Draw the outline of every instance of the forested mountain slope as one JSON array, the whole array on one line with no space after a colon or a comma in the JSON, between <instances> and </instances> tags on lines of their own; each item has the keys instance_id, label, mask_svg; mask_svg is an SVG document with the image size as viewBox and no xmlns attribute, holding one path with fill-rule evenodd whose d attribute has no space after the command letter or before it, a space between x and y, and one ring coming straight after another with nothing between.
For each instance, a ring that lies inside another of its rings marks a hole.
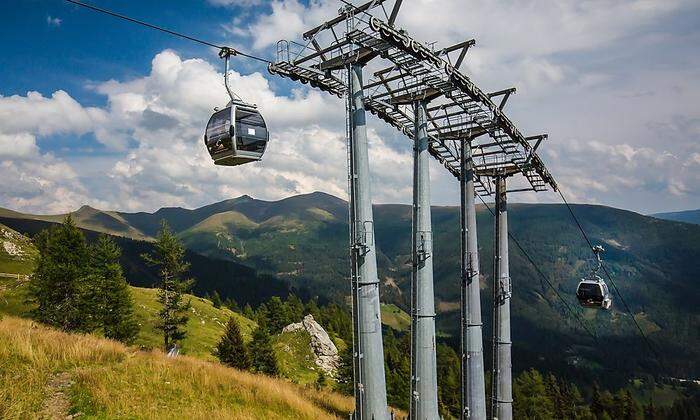
<instances>
[{"instance_id":1,"label":"forested mountain slope","mask_svg":"<svg viewBox=\"0 0 700 420\"><path fill-rule=\"evenodd\" d=\"M666 360L662 362L647 349L618 297L611 312L582 311L575 303L574 292L578 281L591 267L591 253L564 205L511 204L508 209L511 231L536 265L537 270L511 240L510 258L513 283L513 334L517 350L514 354L516 369L540 365L557 366L562 370L586 367L593 376L602 368L624 371L669 371L678 376L693 377L700 375L700 294L697 290L697 274L700 270L700 226L663 220L609 207L574 204L573 209L593 242L605 246L606 266L639 324ZM189 249L206 258L209 266L225 266L227 261L237 267L249 267L256 270L255 292L270 295L267 281L285 280L298 294L345 302L348 291L349 262L347 256L347 202L323 193L314 193L272 202L253 199L245 196L193 210L171 208L152 213L131 214L104 212L130 224L123 231L138 231L143 237L153 237L162 219L167 220ZM406 205L375 205L375 226L383 300L407 311L409 304L411 207ZM459 215L457 207L433 207L433 216L436 295L441 335L446 340L454 340L458 321L459 281ZM492 217L484 206L478 208L478 231L481 255L483 316L489 334L492 258ZM201 286L210 290L223 289L247 292L246 288L229 286L231 276L214 280L205 279ZM573 319L550 287L547 281L575 308L577 321ZM597 342L582 331L580 321L597 335ZM0 222L26 224L19 215L12 219L5 217Z\"/></svg>"}]
</instances>

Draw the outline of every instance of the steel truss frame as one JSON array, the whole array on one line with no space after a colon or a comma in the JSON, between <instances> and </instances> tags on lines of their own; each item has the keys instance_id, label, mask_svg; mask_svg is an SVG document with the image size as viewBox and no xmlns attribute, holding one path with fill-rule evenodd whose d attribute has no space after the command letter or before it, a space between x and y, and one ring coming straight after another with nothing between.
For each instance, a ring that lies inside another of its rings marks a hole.
<instances>
[{"instance_id":1,"label":"steel truss frame","mask_svg":"<svg viewBox=\"0 0 700 420\"><path fill-rule=\"evenodd\" d=\"M267 68L270 72L342 97L347 91L345 71L348 65L354 63L373 64L380 59L386 66L374 70L371 78L365 84L365 108L412 140L415 131L412 107L415 100L431 100L428 110L430 152L456 179L461 179L461 141L470 141L476 176L475 184L476 192L484 197L495 192L493 177L497 174L522 175L526 182L526 187L514 191L545 191L550 187L555 190L559 187L536 152L548 135L524 136L504 112L508 99L516 92L514 88L488 93L483 92L471 79L459 70L475 40L469 40L441 49L420 42L394 25L402 0L396 0L390 14L385 6L388 0L374 0L359 6L347 5L339 10L339 16L304 33L305 44L288 41L279 41L277 51L277 61ZM377 16L383 11L386 22Z\"/></svg>"}]
</instances>

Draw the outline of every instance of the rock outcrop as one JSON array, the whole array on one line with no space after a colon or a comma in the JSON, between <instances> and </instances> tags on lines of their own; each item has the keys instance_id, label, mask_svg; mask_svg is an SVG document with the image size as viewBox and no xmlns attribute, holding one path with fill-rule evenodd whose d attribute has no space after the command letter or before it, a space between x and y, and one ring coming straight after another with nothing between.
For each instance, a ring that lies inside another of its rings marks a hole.
<instances>
[{"instance_id":1,"label":"rock outcrop","mask_svg":"<svg viewBox=\"0 0 700 420\"><path fill-rule=\"evenodd\" d=\"M283 333L305 330L311 336L311 349L315 356L315 363L324 373L330 376L336 375L340 360L337 348L321 325L316 322L312 315L308 315L299 323L290 324L282 330Z\"/></svg>"}]
</instances>

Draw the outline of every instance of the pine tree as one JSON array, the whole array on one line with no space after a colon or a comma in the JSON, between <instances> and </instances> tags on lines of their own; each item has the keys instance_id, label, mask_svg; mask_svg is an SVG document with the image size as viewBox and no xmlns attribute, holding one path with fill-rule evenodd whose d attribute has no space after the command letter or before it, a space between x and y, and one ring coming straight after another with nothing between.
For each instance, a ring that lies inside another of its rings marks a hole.
<instances>
[{"instance_id":1,"label":"pine tree","mask_svg":"<svg viewBox=\"0 0 700 420\"><path fill-rule=\"evenodd\" d=\"M251 304L246 303L246 305L244 307L242 312L243 316L251 320L254 320L256 316L254 311L250 305Z\"/></svg>"},{"instance_id":2,"label":"pine tree","mask_svg":"<svg viewBox=\"0 0 700 420\"><path fill-rule=\"evenodd\" d=\"M223 306L229 309L234 312L239 313L241 312L241 309L239 305L235 299L231 297L227 297L223 302Z\"/></svg>"},{"instance_id":3,"label":"pine tree","mask_svg":"<svg viewBox=\"0 0 700 420\"><path fill-rule=\"evenodd\" d=\"M267 302L267 326L272 334L279 334L285 326L289 325L290 321L286 306L283 303L279 297L275 296Z\"/></svg>"},{"instance_id":4,"label":"pine tree","mask_svg":"<svg viewBox=\"0 0 700 420\"><path fill-rule=\"evenodd\" d=\"M296 295L292 294L288 298L286 302L287 310L289 318L289 322L292 323L300 322L304 316L304 306L302 302Z\"/></svg>"},{"instance_id":5,"label":"pine tree","mask_svg":"<svg viewBox=\"0 0 700 420\"><path fill-rule=\"evenodd\" d=\"M232 315L227 324L226 331L217 345L216 350L216 355L221 362L228 366L242 370L246 370L250 368L250 358L242 337L238 323Z\"/></svg>"},{"instance_id":6,"label":"pine tree","mask_svg":"<svg viewBox=\"0 0 700 420\"><path fill-rule=\"evenodd\" d=\"M221 308L222 304L222 300L218 292L219 291L214 290L213 294L211 297L211 301L214 307L218 309Z\"/></svg>"},{"instance_id":7,"label":"pine tree","mask_svg":"<svg viewBox=\"0 0 700 420\"><path fill-rule=\"evenodd\" d=\"M114 241L102 234L94 246L90 248L91 265L92 277L96 279L95 296L95 309L99 314L101 326L106 337L128 343L132 343L138 332L138 325L134 317L133 301L119 261L121 251Z\"/></svg>"},{"instance_id":8,"label":"pine tree","mask_svg":"<svg viewBox=\"0 0 700 420\"><path fill-rule=\"evenodd\" d=\"M552 400L548 397L544 379L541 374L535 369L531 369L520 374L514 382L513 386L514 404L514 418L533 419L549 419L554 418L554 408Z\"/></svg>"},{"instance_id":9,"label":"pine tree","mask_svg":"<svg viewBox=\"0 0 700 420\"><path fill-rule=\"evenodd\" d=\"M264 326L258 326L253 333L253 338L250 344L249 349L251 357L251 366L253 371L271 376L279 376L279 371L276 358L273 349L269 332Z\"/></svg>"},{"instance_id":10,"label":"pine tree","mask_svg":"<svg viewBox=\"0 0 700 420\"><path fill-rule=\"evenodd\" d=\"M321 390L325 388L327 383L327 380L325 375L321 370L318 375L317 379L315 383L315 387L317 390Z\"/></svg>"},{"instance_id":11,"label":"pine tree","mask_svg":"<svg viewBox=\"0 0 700 420\"><path fill-rule=\"evenodd\" d=\"M624 398L625 410L625 420L643 420L643 411L641 405L633 397L630 391L626 389Z\"/></svg>"},{"instance_id":12,"label":"pine tree","mask_svg":"<svg viewBox=\"0 0 700 420\"><path fill-rule=\"evenodd\" d=\"M558 380L554 375L550 373L545 380L545 384L547 391L547 393L553 404L555 418L572 418L566 416L565 412L570 406L565 400L565 393L563 392Z\"/></svg>"},{"instance_id":13,"label":"pine tree","mask_svg":"<svg viewBox=\"0 0 700 420\"><path fill-rule=\"evenodd\" d=\"M353 364L352 346L348 346L344 350L340 351L340 361L336 377L337 381L335 388L338 392L348 395L353 395L354 391Z\"/></svg>"},{"instance_id":14,"label":"pine tree","mask_svg":"<svg viewBox=\"0 0 700 420\"><path fill-rule=\"evenodd\" d=\"M658 418L658 411L654 404L653 399L646 407L645 405L644 415L644 419L647 420L657 420Z\"/></svg>"},{"instance_id":15,"label":"pine tree","mask_svg":"<svg viewBox=\"0 0 700 420\"><path fill-rule=\"evenodd\" d=\"M38 264L30 285L30 297L37 305L32 315L39 321L66 330L88 332L94 329L97 320L90 306L90 283L89 279L87 246L83 235L69 214L62 224L40 232L34 240L39 252Z\"/></svg>"},{"instance_id":16,"label":"pine tree","mask_svg":"<svg viewBox=\"0 0 700 420\"><path fill-rule=\"evenodd\" d=\"M174 236L167 223L163 221L155 244L155 252L151 255L145 254L141 257L148 263L159 269L158 300L162 307L159 313L160 320L157 326L163 333L165 351L169 351L178 342L186 336L186 332L183 328L189 319L187 313L190 308L191 301L183 301L183 294L189 291L193 283L193 279L183 278L190 265L184 261L185 250L181 242Z\"/></svg>"}]
</instances>

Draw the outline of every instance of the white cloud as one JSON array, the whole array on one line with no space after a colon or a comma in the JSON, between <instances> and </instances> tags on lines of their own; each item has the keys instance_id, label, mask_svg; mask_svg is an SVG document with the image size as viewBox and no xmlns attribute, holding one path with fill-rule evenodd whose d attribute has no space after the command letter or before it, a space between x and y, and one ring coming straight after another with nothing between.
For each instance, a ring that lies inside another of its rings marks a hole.
<instances>
[{"instance_id":1,"label":"white cloud","mask_svg":"<svg viewBox=\"0 0 700 420\"><path fill-rule=\"evenodd\" d=\"M92 130L98 122L104 119L105 115L103 111L96 108L84 107L77 102L64 91L60 90L53 93L50 98L45 97L39 93L33 91L24 96L15 95L8 97L0 96L0 129L1 133L14 134L28 132L32 132L43 136L55 134L83 134Z\"/></svg>"},{"instance_id":2,"label":"white cloud","mask_svg":"<svg viewBox=\"0 0 700 420\"><path fill-rule=\"evenodd\" d=\"M11 134L4 134L0 133L0 159L11 158L23 158L38 155L38 150L35 137L32 135L27 133Z\"/></svg>"},{"instance_id":3,"label":"white cloud","mask_svg":"<svg viewBox=\"0 0 700 420\"><path fill-rule=\"evenodd\" d=\"M59 27L62 23L62 19L61 19L57 17L53 17L49 15L46 20L48 26L53 27Z\"/></svg>"},{"instance_id":4,"label":"white cloud","mask_svg":"<svg viewBox=\"0 0 700 420\"><path fill-rule=\"evenodd\" d=\"M263 75L231 73L232 84L240 96L258 104L270 127L271 141L262 163L232 168L223 168L214 166L202 142L203 130L214 106L223 106L228 99L222 84L223 77L208 63L199 59L183 60L172 51L164 51L153 59L151 72L147 76L124 82L113 80L94 86L95 91L106 96L108 105L103 109L84 108L64 92L56 92L50 99L33 92L24 97L0 98L0 120L8 120L2 129L14 136L21 136L28 145L24 154L31 154L32 160L22 167L11 163L2 169L11 178L25 179L13 193L26 195L32 199L16 200L5 197L3 202L21 209L37 208L53 198L56 202L51 208L75 205L78 198L125 210L151 210L166 205L192 206L247 193L263 198L276 199L293 194L321 190L344 197L347 183L346 154L344 134L344 105L342 100L314 91L295 90L288 96L277 96ZM33 165L45 159L55 165L68 165L72 159L65 161L37 152L33 136L61 133L83 134L93 132L100 141L118 151L129 142L137 145L123 155L101 160L98 166L76 160L72 166L76 172L65 171L76 192L90 191L90 197L80 194L60 196L67 189L54 187L38 173L29 176ZM396 198L398 192L405 193L410 181L410 150L400 153L387 146L375 132L370 131L373 157L378 169L375 180L385 186L393 186L385 197ZM32 110L41 115L46 124L35 123L25 119L12 117L30 115ZM39 200L39 192L51 185L55 191ZM0 143L15 141L7 133Z\"/></svg>"},{"instance_id":5,"label":"white cloud","mask_svg":"<svg viewBox=\"0 0 700 420\"><path fill-rule=\"evenodd\" d=\"M645 33L656 22L688 7L691 1L610 0L562 1L529 0L517 2L442 0L417 0L405 3L398 22L419 39L445 45L474 37L479 44L468 55L467 70L486 91L516 85L519 95L509 101L508 112L526 133L550 132L550 141L542 147L544 158L573 201L602 202L626 207L662 209L663 200L696 205L700 190L700 117L695 106L700 98L697 58L686 55L684 66L650 67L633 62L611 65L607 62L611 47L625 43L625 53L637 60L648 54L648 45L661 46L679 42L671 33ZM343 100L301 87L284 96L276 92L265 73L231 74L232 84L241 96L260 105L273 137L262 163L233 168L214 167L201 141L202 132L214 106L223 106L227 100L220 73L204 59L183 59L171 50L154 56L150 73L132 80L111 80L92 87L108 101L104 108L84 107L61 90L46 98L39 93L0 98L0 177L15 181L13 193L0 194L0 204L22 209L56 208L86 203L125 210L152 210L162 206L182 205L190 207L243 194L269 199L320 189L344 197L347 184ZM311 0L308 6L297 0L275 0L253 21L234 19L236 36L244 35L255 50L269 50L280 38L296 38L301 32L338 14L338 0ZM411 144L382 123L370 117L370 153L376 202L411 201ZM58 158L40 151L36 141L57 134L81 135L90 132L117 154L92 158ZM433 165L435 203L457 203L456 182L437 165ZM255 1L209 0L218 5L249 5ZM549 200L552 196L525 196L521 200ZM41 169L42 162L53 169ZM432 24L424 25L429 14Z\"/></svg>"}]
</instances>

